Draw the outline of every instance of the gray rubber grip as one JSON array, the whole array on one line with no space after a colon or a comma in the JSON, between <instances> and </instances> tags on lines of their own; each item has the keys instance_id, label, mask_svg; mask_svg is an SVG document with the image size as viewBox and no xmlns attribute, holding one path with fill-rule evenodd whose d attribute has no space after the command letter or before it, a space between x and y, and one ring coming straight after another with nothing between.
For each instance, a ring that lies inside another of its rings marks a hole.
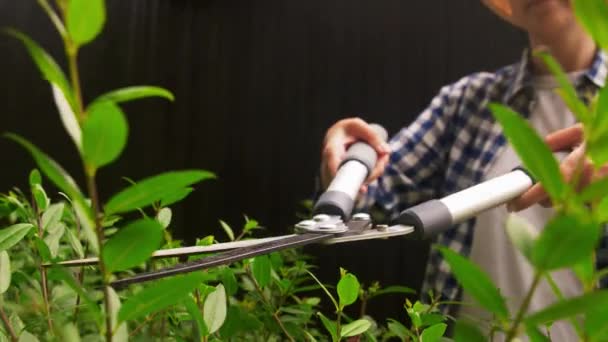
<instances>
[{"instance_id":1,"label":"gray rubber grip","mask_svg":"<svg viewBox=\"0 0 608 342\"><path fill-rule=\"evenodd\" d=\"M321 195L315 206L313 211L315 215L320 214L337 215L345 219L349 217L352 211L354 205L354 201L346 193L338 191L327 191Z\"/></svg>"},{"instance_id":2,"label":"gray rubber grip","mask_svg":"<svg viewBox=\"0 0 608 342\"><path fill-rule=\"evenodd\" d=\"M431 200L417 205L400 213L398 220L398 224L414 226L415 234L419 237L431 237L447 230L453 225L453 218L447 206L439 200Z\"/></svg>"},{"instance_id":3,"label":"gray rubber grip","mask_svg":"<svg viewBox=\"0 0 608 342\"><path fill-rule=\"evenodd\" d=\"M367 167L368 175L374 168L376 164L377 160L377 153L375 149L371 146L365 142L357 142L350 146L341 164L341 165L351 160L355 160L360 162ZM387 131L381 126L377 124L372 124L370 125L376 134L381 140L386 141L388 137Z\"/></svg>"}]
</instances>

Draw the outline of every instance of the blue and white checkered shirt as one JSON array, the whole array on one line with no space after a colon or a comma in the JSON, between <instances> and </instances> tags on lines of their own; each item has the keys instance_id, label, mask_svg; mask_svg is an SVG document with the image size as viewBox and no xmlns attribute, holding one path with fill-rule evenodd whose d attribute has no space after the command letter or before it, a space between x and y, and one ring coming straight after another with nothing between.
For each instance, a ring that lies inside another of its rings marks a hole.
<instances>
[{"instance_id":1,"label":"blue and white checkered shirt","mask_svg":"<svg viewBox=\"0 0 608 342\"><path fill-rule=\"evenodd\" d=\"M373 205L394 220L402 210L424 201L443 197L476 184L483 180L485 173L507 143L500 126L494 119L488 108L490 102L501 102L528 118L535 102L535 95L531 83L531 65L528 50L518 63L504 67L493 73L485 72L475 73L441 89L439 93L415 121L392 138L390 142L392 152L389 163L383 175L369 187L367 194L359 203L360 208L369 208ZM449 266L437 251L432 250L427 268L423 291L433 290L434 295L441 294L442 300L460 300L461 288L449 270ZM587 103L599 88L603 87L607 71L605 54L598 50L591 66L575 85L580 97ZM447 246L467 257L470 251L473 239L474 219L459 225L437 237L436 243Z\"/></svg>"}]
</instances>

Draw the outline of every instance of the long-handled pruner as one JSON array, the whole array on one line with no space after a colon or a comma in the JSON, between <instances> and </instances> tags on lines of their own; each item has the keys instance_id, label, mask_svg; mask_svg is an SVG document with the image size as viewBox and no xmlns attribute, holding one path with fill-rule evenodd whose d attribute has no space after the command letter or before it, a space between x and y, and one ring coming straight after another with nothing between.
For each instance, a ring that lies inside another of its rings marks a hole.
<instances>
[{"instance_id":1,"label":"long-handled pruner","mask_svg":"<svg viewBox=\"0 0 608 342\"><path fill-rule=\"evenodd\" d=\"M426 237L440 233L455 225L471 218L486 210L505 203L518 196L531 187L535 181L524 171L519 169L440 199L428 201L401 212L394 226L373 225L368 214L360 213L350 216L359 190L376 163L377 155L374 149L366 143L358 142L350 146L344 159L328 189L320 197L314 206L312 219L299 222L295 226L295 234L268 238L222 243L209 246L193 247L159 250L152 255L156 258L173 257L224 251L224 252L200 259L114 281L111 285L118 288L132 284L232 263L244 259L285 249L317 243L330 244L371 239L386 238L413 233L417 236ZM84 259L60 262L63 266L78 266L98 263L97 258ZM381 126L373 125L378 135L386 141L387 133Z\"/></svg>"}]
</instances>

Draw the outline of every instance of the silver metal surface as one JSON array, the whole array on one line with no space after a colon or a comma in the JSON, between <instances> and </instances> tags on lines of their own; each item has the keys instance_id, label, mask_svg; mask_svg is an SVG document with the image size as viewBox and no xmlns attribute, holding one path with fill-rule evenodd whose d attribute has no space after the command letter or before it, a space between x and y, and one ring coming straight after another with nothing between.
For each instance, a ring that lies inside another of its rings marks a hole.
<instances>
[{"instance_id":1,"label":"silver metal surface","mask_svg":"<svg viewBox=\"0 0 608 342\"><path fill-rule=\"evenodd\" d=\"M332 234L343 233L347 231L348 229L347 225L343 222L340 216L333 216L322 214L314 216L312 220L306 220L302 221L295 225L296 232L300 234L305 233L313 233Z\"/></svg>"}]
</instances>

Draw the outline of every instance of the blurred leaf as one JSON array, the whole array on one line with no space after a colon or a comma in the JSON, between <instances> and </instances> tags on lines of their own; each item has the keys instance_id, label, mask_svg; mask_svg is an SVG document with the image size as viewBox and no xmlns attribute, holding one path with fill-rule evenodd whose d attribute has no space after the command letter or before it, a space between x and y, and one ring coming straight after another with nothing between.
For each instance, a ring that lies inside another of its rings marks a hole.
<instances>
[{"instance_id":1,"label":"blurred leaf","mask_svg":"<svg viewBox=\"0 0 608 342\"><path fill-rule=\"evenodd\" d=\"M596 209L596 212L598 216L598 220L602 223L604 223L608 221L608 196L601 201Z\"/></svg>"},{"instance_id":2,"label":"blurred leaf","mask_svg":"<svg viewBox=\"0 0 608 342\"><path fill-rule=\"evenodd\" d=\"M583 189L579 194L580 198L582 202L587 202L596 200L600 200L608 196L608 178L604 178L590 184ZM608 116L608 113L605 114Z\"/></svg>"},{"instance_id":3,"label":"blurred leaf","mask_svg":"<svg viewBox=\"0 0 608 342\"><path fill-rule=\"evenodd\" d=\"M323 325L330 334L331 338L332 336L332 341L338 341L337 331L337 327L335 323L329 319L320 312L317 313L317 314L321 320Z\"/></svg>"},{"instance_id":4,"label":"blurred leaf","mask_svg":"<svg viewBox=\"0 0 608 342\"><path fill-rule=\"evenodd\" d=\"M60 88L67 99L72 108L75 108L75 101L74 101L71 88L62 70L52 57L34 41L26 35L16 30L9 29L4 32L19 40L24 44L28 52L45 79Z\"/></svg>"},{"instance_id":5,"label":"blurred leaf","mask_svg":"<svg viewBox=\"0 0 608 342\"><path fill-rule=\"evenodd\" d=\"M486 342L487 340L477 326L461 320L457 320L455 325L454 340L456 342Z\"/></svg>"},{"instance_id":6,"label":"blurred leaf","mask_svg":"<svg viewBox=\"0 0 608 342\"><path fill-rule=\"evenodd\" d=\"M81 341L79 332L76 326L72 323L66 323L68 324L63 324L61 328L61 337L62 341L67 342L79 342Z\"/></svg>"},{"instance_id":7,"label":"blurred leaf","mask_svg":"<svg viewBox=\"0 0 608 342\"><path fill-rule=\"evenodd\" d=\"M264 287L270 282L271 278L271 271L272 269L270 261L267 255L261 255L254 258L252 264L252 272L254 276L260 287Z\"/></svg>"},{"instance_id":8,"label":"blurred leaf","mask_svg":"<svg viewBox=\"0 0 608 342\"><path fill-rule=\"evenodd\" d=\"M548 337L542 334L538 328L533 326L526 326L526 333L528 336L531 342L548 342L550 341Z\"/></svg>"},{"instance_id":9,"label":"blurred leaf","mask_svg":"<svg viewBox=\"0 0 608 342\"><path fill-rule=\"evenodd\" d=\"M416 291L410 288L403 286L389 286L385 288L383 288L375 292L370 294L369 299L379 296L389 294L414 294L417 292Z\"/></svg>"},{"instance_id":10,"label":"blurred leaf","mask_svg":"<svg viewBox=\"0 0 608 342\"><path fill-rule=\"evenodd\" d=\"M404 341L408 338L412 340L416 340L416 337L401 323L393 319L389 319L387 324L388 328L389 331L401 340Z\"/></svg>"},{"instance_id":11,"label":"blurred leaf","mask_svg":"<svg viewBox=\"0 0 608 342\"><path fill-rule=\"evenodd\" d=\"M578 297L565 299L530 315L524 320L527 325L537 326L572 317L590 312L599 307L608 307L608 290L601 290L595 292L589 293Z\"/></svg>"},{"instance_id":12,"label":"blurred leaf","mask_svg":"<svg viewBox=\"0 0 608 342\"><path fill-rule=\"evenodd\" d=\"M421 336L421 341L424 342L436 342L440 341L447 327L448 326L444 323L439 323L425 329L422 333Z\"/></svg>"},{"instance_id":13,"label":"blurred leaf","mask_svg":"<svg viewBox=\"0 0 608 342\"><path fill-rule=\"evenodd\" d=\"M50 203L50 200L41 185L37 184L31 187L31 192L37 207L40 211L45 211Z\"/></svg>"},{"instance_id":14,"label":"blurred leaf","mask_svg":"<svg viewBox=\"0 0 608 342\"><path fill-rule=\"evenodd\" d=\"M119 157L127 143L128 131L128 125L124 114L120 108L111 102L106 101L97 103L88 109L88 116L83 125L82 136L82 145L84 158L90 167L98 168L111 163Z\"/></svg>"},{"instance_id":15,"label":"blurred leaf","mask_svg":"<svg viewBox=\"0 0 608 342\"><path fill-rule=\"evenodd\" d=\"M516 214L510 214L507 219L506 228L507 233L511 241L520 252L529 260L530 260L533 247L535 243L535 228L523 217Z\"/></svg>"},{"instance_id":16,"label":"blurred leaf","mask_svg":"<svg viewBox=\"0 0 608 342\"><path fill-rule=\"evenodd\" d=\"M606 4L605 0L574 0L573 3L574 9L576 16L579 21L591 35L598 44L604 49L608 49L608 25L606 22L606 18L608 18L608 4Z\"/></svg>"},{"instance_id":17,"label":"blurred leaf","mask_svg":"<svg viewBox=\"0 0 608 342\"><path fill-rule=\"evenodd\" d=\"M371 322L366 319L361 319L354 321L343 326L340 331L341 337L347 337L356 336L361 334L368 330L371 326Z\"/></svg>"},{"instance_id":18,"label":"blurred leaf","mask_svg":"<svg viewBox=\"0 0 608 342\"><path fill-rule=\"evenodd\" d=\"M37 236L34 236L34 244L43 262L48 263L52 261L52 256L49 248L45 241Z\"/></svg>"},{"instance_id":19,"label":"blurred leaf","mask_svg":"<svg viewBox=\"0 0 608 342\"><path fill-rule=\"evenodd\" d=\"M245 233L249 232L252 230L259 228L259 222L253 219L250 219L246 217L246 221L243 230Z\"/></svg>"},{"instance_id":20,"label":"blurred leaf","mask_svg":"<svg viewBox=\"0 0 608 342\"><path fill-rule=\"evenodd\" d=\"M551 198L558 200L557 202L565 196L567 187L561 174L558 164L549 148L525 119L521 116L505 106L497 104L490 104L490 108L494 115L501 125L506 136L529 172L533 174L535 178L541 182L544 188Z\"/></svg>"},{"instance_id":21,"label":"blurred leaf","mask_svg":"<svg viewBox=\"0 0 608 342\"><path fill-rule=\"evenodd\" d=\"M30 173L29 177L29 181L30 187L33 187L35 185L41 185L42 183L42 178L40 173L37 169L33 169Z\"/></svg>"},{"instance_id":22,"label":"blurred leaf","mask_svg":"<svg viewBox=\"0 0 608 342\"><path fill-rule=\"evenodd\" d=\"M26 330L22 330L19 336L19 342L38 342L39 340L36 336Z\"/></svg>"},{"instance_id":23,"label":"blurred leaf","mask_svg":"<svg viewBox=\"0 0 608 342\"><path fill-rule=\"evenodd\" d=\"M184 300L183 303L187 311L191 317L197 324L198 332L201 336L205 336L209 335L209 333L203 317L201 312L194 300L191 296L187 296ZM196 340L200 341L200 337Z\"/></svg>"},{"instance_id":24,"label":"blurred leaf","mask_svg":"<svg viewBox=\"0 0 608 342\"><path fill-rule=\"evenodd\" d=\"M222 326L219 331L222 338L227 340L231 340L230 338L239 332L247 332L249 333L260 330L265 329L263 323L254 315L250 314L240 307L232 304L228 309L227 319Z\"/></svg>"},{"instance_id":25,"label":"blurred leaf","mask_svg":"<svg viewBox=\"0 0 608 342\"><path fill-rule=\"evenodd\" d=\"M110 303L111 312L110 315L112 330L114 332L112 342L117 342L128 341L129 339L128 327L126 323L120 322L118 321L118 317L121 306L120 299L118 295L112 287L108 287L108 292L109 296L107 299Z\"/></svg>"},{"instance_id":26,"label":"blurred leaf","mask_svg":"<svg viewBox=\"0 0 608 342\"><path fill-rule=\"evenodd\" d=\"M160 209L156 216L156 220L160 223L163 228L165 229L170 225L172 218L172 210L169 208L165 207Z\"/></svg>"},{"instance_id":27,"label":"blurred leaf","mask_svg":"<svg viewBox=\"0 0 608 342\"><path fill-rule=\"evenodd\" d=\"M228 296L232 296L236 294L238 290L238 285L237 280L232 269L228 267L227 267L222 270L222 284L224 285L226 292Z\"/></svg>"},{"instance_id":28,"label":"blurred leaf","mask_svg":"<svg viewBox=\"0 0 608 342\"><path fill-rule=\"evenodd\" d=\"M66 231L66 235L68 238L69 243L72 248L72 249L76 254L78 258L84 258L84 250L82 244L80 240L75 234L75 232L71 229L67 229Z\"/></svg>"},{"instance_id":29,"label":"blurred leaf","mask_svg":"<svg viewBox=\"0 0 608 342\"><path fill-rule=\"evenodd\" d=\"M353 303L357 300L359 292L360 285L356 277L352 273L347 273L342 277L338 283L337 287L337 291L339 299L339 303L341 307L347 306Z\"/></svg>"},{"instance_id":30,"label":"blurred leaf","mask_svg":"<svg viewBox=\"0 0 608 342\"><path fill-rule=\"evenodd\" d=\"M224 221L223 220L219 220L220 224L222 228L225 232L228 237L229 237L230 241L234 241L235 239L235 237L233 231L229 225Z\"/></svg>"},{"instance_id":31,"label":"blurred leaf","mask_svg":"<svg viewBox=\"0 0 608 342\"><path fill-rule=\"evenodd\" d=\"M190 293L202 283L204 276L200 273L192 273L187 275L173 277L159 281L133 295L124 302L118 315L119 322L133 320L144 317L149 314L163 309L167 307L183 301Z\"/></svg>"},{"instance_id":32,"label":"blurred leaf","mask_svg":"<svg viewBox=\"0 0 608 342\"><path fill-rule=\"evenodd\" d=\"M120 103L151 97L160 97L174 102L174 95L166 89L154 86L133 86L114 90L104 94L94 100L94 103L100 101L110 101L116 103Z\"/></svg>"},{"instance_id":33,"label":"blurred leaf","mask_svg":"<svg viewBox=\"0 0 608 342\"><path fill-rule=\"evenodd\" d=\"M420 316L420 313L412 308L409 307L405 309L411 321L413 326L416 328L418 328L422 327L422 320Z\"/></svg>"},{"instance_id":34,"label":"blurred leaf","mask_svg":"<svg viewBox=\"0 0 608 342\"><path fill-rule=\"evenodd\" d=\"M152 254L160 245L162 238L162 227L157 221L150 219L141 219L127 225L127 226L121 229L113 236L106 243L103 250L103 257L106 264L106 269L108 273L126 270L139 265L149 259Z\"/></svg>"},{"instance_id":35,"label":"blurred leaf","mask_svg":"<svg viewBox=\"0 0 608 342\"><path fill-rule=\"evenodd\" d=\"M60 239L62 238L66 230L66 226L62 223L56 223L53 232L50 231L48 235L43 239L48 247L52 258L54 258L58 255Z\"/></svg>"},{"instance_id":36,"label":"blurred leaf","mask_svg":"<svg viewBox=\"0 0 608 342\"><path fill-rule=\"evenodd\" d=\"M591 120L590 114L585 104L579 99L576 91L573 85L557 60L555 60L548 52L540 51L533 54L542 59L547 67L555 77L560 86L558 92L568 107L579 121L586 125L590 124Z\"/></svg>"},{"instance_id":37,"label":"blurred leaf","mask_svg":"<svg viewBox=\"0 0 608 342\"><path fill-rule=\"evenodd\" d=\"M531 255L531 260L534 266L540 270L545 271L549 271L560 268L574 265L590 255L593 251L599 239L601 230L599 225L594 223L588 218L560 213L554 217L548 222L537 241Z\"/></svg>"},{"instance_id":38,"label":"blurred leaf","mask_svg":"<svg viewBox=\"0 0 608 342\"><path fill-rule=\"evenodd\" d=\"M0 230L0 252L7 250L21 241L33 227L33 224L24 223L16 224Z\"/></svg>"},{"instance_id":39,"label":"blurred leaf","mask_svg":"<svg viewBox=\"0 0 608 342\"><path fill-rule=\"evenodd\" d=\"M203 312L203 316L207 327L208 327L208 333L211 334L215 332L220 329L226 318L227 308L227 303L225 290L222 284L219 284L213 292L209 294L205 300Z\"/></svg>"},{"instance_id":40,"label":"blurred leaf","mask_svg":"<svg viewBox=\"0 0 608 342\"><path fill-rule=\"evenodd\" d=\"M11 280L11 274L10 259L8 253L5 251L1 251L0 254L0 295L4 293L8 290Z\"/></svg>"},{"instance_id":41,"label":"blurred leaf","mask_svg":"<svg viewBox=\"0 0 608 342\"><path fill-rule=\"evenodd\" d=\"M593 161L594 165L599 166L604 165L608 160L608 134L604 134L596 139L591 141L587 144L587 152ZM608 116L608 113L604 114Z\"/></svg>"},{"instance_id":42,"label":"blurred leaf","mask_svg":"<svg viewBox=\"0 0 608 342\"><path fill-rule=\"evenodd\" d=\"M581 282L587 289L593 286L595 266L594 257L591 255L585 258L584 258L579 262L572 266L574 272Z\"/></svg>"},{"instance_id":43,"label":"blurred leaf","mask_svg":"<svg viewBox=\"0 0 608 342\"><path fill-rule=\"evenodd\" d=\"M82 131L77 117L65 91L54 83L51 83L52 94L63 125L66 131L76 146L78 151L82 152Z\"/></svg>"},{"instance_id":44,"label":"blurred leaf","mask_svg":"<svg viewBox=\"0 0 608 342\"><path fill-rule=\"evenodd\" d=\"M502 319L506 319L510 316L504 299L487 274L486 274L476 265L462 256L451 250L445 247L439 246L437 247L442 254L444 258L448 263L455 277L465 290L482 306Z\"/></svg>"},{"instance_id":45,"label":"blurred leaf","mask_svg":"<svg viewBox=\"0 0 608 342\"><path fill-rule=\"evenodd\" d=\"M53 279L64 282L68 286L83 299L88 308L94 313L98 315L100 314L99 307L89 293L86 292L83 288L76 280L68 270L61 266L55 265L49 270L48 275L49 279Z\"/></svg>"},{"instance_id":46,"label":"blurred leaf","mask_svg":"<svg viewBox=\"0 0 608 342\"><path fill-rule=\"evenodd\" d=\"M608 87L604 87L598 91L595 113L593 124L585 127L588 135L587 140L587 146L591 145L591 146L595 145L595 141L601 139L607 135L608 135Z\"/></svg>"},{"instance_id":47,"label":"blurred leaf","mask_svg":"<svg viewBox=\"0 0 608 342\"><path fill-rule=\"evenodd\" d=\"M444 322L447 318L441 314L437 313L423 313L422 315L421 313L421 318L422 326L430 326L435 325L435 324Z\"/></svg>"},{"instance_id":48,"label":"blurred leaf","mask_svg":"<svg viewBox=\"0 0 608 342\"><path fill-rule=\"evenodd\" d=\"M81 45L87 44L94 39L102 30L106 19L105 2L104 0L70 0L68 5L66 23L67 28L71 38L76 44Z\"/></svg>"},{"instance_id":49,"label":"blurred leaf","mask_svg":"<svg viewBox=\"0 0 608 342\"><path fill-rule=\"evenodd\" d=\"M46 209L42 215L41 219L41 223L43 231L48 231L49 227L53 226L60 222L61 218L62 218L65 207L64 203L56 203L51 205Z\"/></svg>"},{"instance_id":50,"label":"blurred leaf","mask_svg":"<svg viewBox=\"0 0 608 342\"><path fill-rule=\"evenodd\" d=\"M182 188L177 190L161 199L161 203L159 204L163 207L166 207L170 205L178 202L182 200L188 196L194 189L191 187L185 187L187 188Z\"/></svg>"},{"instance_id":51,"label":"blurred leaf","mask_svg":"<svg viewBox=\"0 0 608 342\"><path fill-rule=\"evenodd\" d=\"M147 206L169 195L174 194L176 190L183 188L206 179L215 178L213 174L209 172L200 170L194 170L192 171L180 171L168 172L145 179L123 190L111 198L105 206L106 215L126 212Z\"/></svg>"},{"instance_id":52,"label":"blurred leaf","mask_svg":"<svg viewBox=\"0 0 608 342\"><path fill-rule=\"evenodd\" d=\"M584 326L584 330L589 341L608 341L608 324L606 324L606 317L608 317L608 307L604 306L597 306L589 311L585 317Z\"/></svg>"}]
</instances>

